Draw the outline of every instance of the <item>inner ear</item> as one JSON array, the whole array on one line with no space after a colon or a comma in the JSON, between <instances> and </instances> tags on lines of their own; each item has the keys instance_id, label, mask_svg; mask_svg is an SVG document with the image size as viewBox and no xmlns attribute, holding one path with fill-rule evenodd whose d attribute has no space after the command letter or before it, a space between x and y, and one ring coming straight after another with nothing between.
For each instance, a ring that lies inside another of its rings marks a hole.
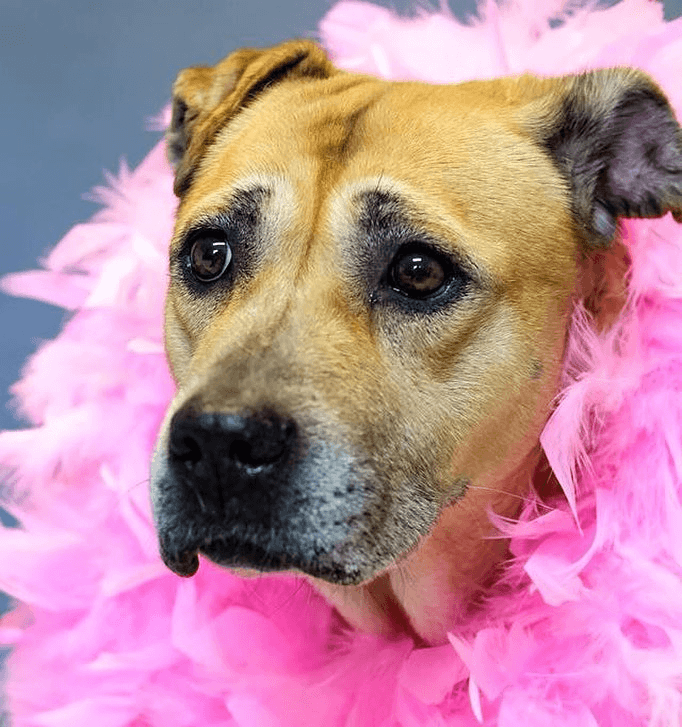
<instances>
[{"instance_id":1,"label":"inner ear","mask_svg":"<svg viewBox=\"0 0 682 727\"><path fill-rule=\"evenodd\" d=\"M215 83L215 72L213 68L207 67L193 67L181 71L174 82L170 123L166 133L166 142L168 158L173 168L177 170L187 150L192 130L200 114L204 113L212 106L210 97L210 93Z\"/></svg>"},{"instance_id":2,"label":"inner ear","mask_svg":"<svg viewBox=\"0 0 682 727\"><path fill-rule=\"evenodd\" d=\"M615 68L592 72L564 79L564 89L550 122L544 143L570 185L574 214L590 243L600 246L608 245L614 236L618 217L659 217L671 211L678 222L682 222L682 132L671 107L660 88L644 73L630 69Z\"/></svg>"}]
</instances>

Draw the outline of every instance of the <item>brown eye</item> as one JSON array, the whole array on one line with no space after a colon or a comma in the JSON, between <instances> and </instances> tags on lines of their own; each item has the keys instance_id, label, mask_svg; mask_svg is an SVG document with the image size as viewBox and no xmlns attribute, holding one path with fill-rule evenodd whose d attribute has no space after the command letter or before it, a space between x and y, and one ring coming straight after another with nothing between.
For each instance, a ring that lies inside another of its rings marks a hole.
<instances>
[{"instance_id":1,"label":"brown eye","mask_svg":"<svg viewBox=\"0 0 682 727\"><path fill-rule=\"evenodd\" d=\"M408 297L417 298L424 298L437 292L447 280L446 266L437 256L428 251L419 249L415 249L407 251L399 252L393 261L389 274L390 285Z\"/></svg>"},{"instance_id":2,"label":"brown eye","mask_svg":"<svg viewBox=\"0 0 682 727\"><path fill-rule=\"evenodd\" d=\"M211 282L216 280L224 274L230 264L232 256L232 252L228 242L218 235L212 235L208 234L197 238L192 244L189 256L189 262L193 275L202 282Z\"/></svg>"}]
</instances>

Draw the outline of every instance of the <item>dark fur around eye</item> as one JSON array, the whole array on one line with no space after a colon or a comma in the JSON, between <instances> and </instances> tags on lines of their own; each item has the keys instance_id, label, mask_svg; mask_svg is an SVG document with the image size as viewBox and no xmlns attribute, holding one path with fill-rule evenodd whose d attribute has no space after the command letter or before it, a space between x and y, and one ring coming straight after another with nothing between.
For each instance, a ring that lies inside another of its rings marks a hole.
<instances>
[{"instance_id":1,"label":"dark fur around eye","mask_svg":"<svg viewBox=\"0 0 682 727\"><path fill-rule=\"evenodd\" d=\"M174 279L184 285L193 296L200 297L225 293L239 280L251 276L263 252L263 243L259 232L263 205L267 202L270 192L261 186L249 189L236 191L226 205L224 211L195 220L193 225L185 231L181 243L171 257L171 272Z\"/></svg>"},{"instance_id":2,"label":"dark fur around eye","mask_svg":"<svg viewBox=\"0 0 682 727\"><path fill-rule=\"evenodd\" d=\"M397 312L418 315L438 312L460 298L474 286L480 285L480 276L474 265L449 245L421 229L421 225L412 221L408 204L394 193L373 191L359 197L360 212L358 220L358 234L349 240L348 247L357 251L349 274L364 288L371 307L393 307Z\"/></svg>"}]
</instances>

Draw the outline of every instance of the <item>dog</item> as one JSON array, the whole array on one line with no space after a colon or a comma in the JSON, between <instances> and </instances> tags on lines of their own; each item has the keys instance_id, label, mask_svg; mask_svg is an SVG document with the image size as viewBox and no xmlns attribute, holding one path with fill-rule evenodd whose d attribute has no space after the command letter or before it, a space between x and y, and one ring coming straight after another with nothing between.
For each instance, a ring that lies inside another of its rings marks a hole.
<instances>
[{"instance_id":1,"label":"dog","mask_svg":"<svg viewBox=\"0 0 682 727\"><path fill-rule=\"evenodd\" d=\"M390 636L409 635L423 644L443 643L448 629L475 609L505 563L508 545L491 524L489 511L512 518L532 487L544 498L557 494L556 484L538 442L559 390L568 329L574 307L582 301L599 329L609 327L626 299L627 254L618 238L618 218L672 215L682 223L682 133L664 93L641 71L620 67L555 78L517 77L443 85L390 81L342 71L310 40L294 40L272 48L237 50L215 66L182 70L175 83L167 142L179 203L170 253L170 280L165 313L166 350L177 390L159 434L152 465L151 500L163 561L178 575L190 577L199 567L198 554L245 575L291 572L309 579L352 627Z\"/></svg>"}]
</instances>

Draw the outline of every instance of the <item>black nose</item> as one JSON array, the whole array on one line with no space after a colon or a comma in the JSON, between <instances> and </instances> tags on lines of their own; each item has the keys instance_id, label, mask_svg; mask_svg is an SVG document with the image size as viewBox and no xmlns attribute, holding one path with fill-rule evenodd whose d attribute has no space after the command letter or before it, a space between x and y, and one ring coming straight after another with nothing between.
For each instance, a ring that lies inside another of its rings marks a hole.
<instances>
[{"instance_id":1,"label":"black nose","mask_svg":"<svg viewBox=\"0 0 682 727\"><path fill-rule=\"evenodd\" d=\"M294 421L269 411L245 414L221 413L198 413L189 406L176 412L171 421L169 444L169 464L176 478L195 494L201 510L218 515L229 514L243 519L263 521L268 518L278 494L286 481L297 445L297 429Z\"/></svg>"}]
</instances>

